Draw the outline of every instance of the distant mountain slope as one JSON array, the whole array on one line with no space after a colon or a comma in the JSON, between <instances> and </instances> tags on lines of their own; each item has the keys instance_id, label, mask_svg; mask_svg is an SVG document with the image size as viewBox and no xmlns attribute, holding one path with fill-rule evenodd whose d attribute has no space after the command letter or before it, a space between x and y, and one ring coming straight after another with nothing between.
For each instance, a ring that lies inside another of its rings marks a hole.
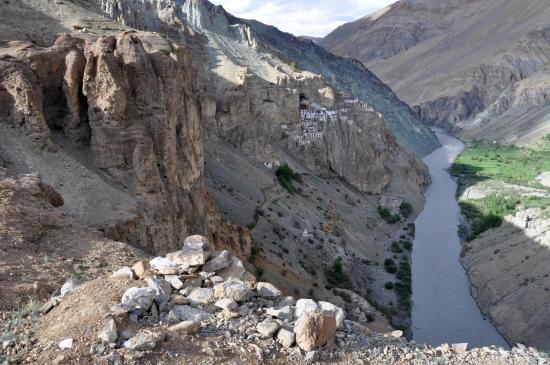
<instances>
[{"instance_id":1,"label":"distant mountain slope","mask_svg":"<svg viewBox=\"0 0 550 365\"><path fill-rule=\"evenodd\" d=\"M244 20L231 15L221 7L213 5L207 1L190 1L183 2L182 10L188 22L200 30L209 32L209 37L222 54L234 64L272 82L277 76L285 77L289 70L281 72L290 64L296 69L323 76L329 85L342 93L352 95L366 102L376 110L383 113L386 125L405 148L420 155L424 155L432 151L438 144L432 132L422 124L406 104L400 101L389 87L382 82L359 62L334 56L312 41L279 31L277 28L252 20ZM265 56L255 57L263 52L274 57L266 63ZM273 68L279 71L274 73ZM237 40L238 44L232 42Z\"/></svg>"},{"instance_id":2,"label":"distant mountain slope","mask_svg":"<svg viewBox=\"0 0 550 365\"><path fill-rule=\"evenodd\" d=\"M340 27L325 38L320 44L336 54L358 58L394 89L398 96L415 108L419 116L433 124L465 128L470 136L494 117L508 112L529 121L524 128L518 128L503 138L509 141L540 129L547 120L548 114L542 109L550 103L548 63L550 59L550 8L546 0L536 0L525 2L510 0L402 0L381 11ZM473 124L462 122L477 117ZM534 114L545 117L533 119Z\"/></svg>"}]
</instances>

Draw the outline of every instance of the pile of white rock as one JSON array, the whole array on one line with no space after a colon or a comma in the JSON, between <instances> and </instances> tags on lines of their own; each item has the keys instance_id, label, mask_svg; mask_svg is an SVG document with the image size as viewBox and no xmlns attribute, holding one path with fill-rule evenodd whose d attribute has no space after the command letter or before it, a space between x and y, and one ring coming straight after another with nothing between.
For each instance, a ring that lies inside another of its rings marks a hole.
<instances>
[{"instance_id":1,"label":"pile of white rock","mask_svg":"<svg viewBox=\"0 0 550 365\"><path fill-rule=\"evenodd\" d=\"M136 286L126 290L119 304L112 307L98 337L104 344L113 347L121 346L139 351L151 350L164 340L166 333L176 333L187 336L202 332L227 331L250 342L271 339L283 348L298 347L313 356L315 350L328 343L333 343L337 329L344 326L345 314L342 309L328 302L316 302L310 299L300 299L296 301L293 297L283 296L281 291L268 282L256 282L256 277L248 272L243 262L228 251L212 252L205 237L195 235L185 240L182 250L146 261L139 261L131 268L125 267L113 273L113 277L136 279Z\"/></svg>"}]
</instances>

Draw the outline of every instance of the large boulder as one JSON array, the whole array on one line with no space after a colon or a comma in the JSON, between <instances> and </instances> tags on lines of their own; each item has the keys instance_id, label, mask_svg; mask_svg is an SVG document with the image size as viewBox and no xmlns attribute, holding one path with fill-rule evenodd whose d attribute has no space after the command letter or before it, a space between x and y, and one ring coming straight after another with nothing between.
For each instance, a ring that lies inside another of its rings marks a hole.
<instances>
[{"instance_id":1,"label":"large boulder","mask_svg":"<svg viewBox=\"0 0 550 365\"><path fill-rule=\"evenodd\" d=\"M232 279L232 280L217 284L214 288L216 298L227 298L235 300L237 302L242 302L248 300L251 294L251 289L244 283L240 280L236 279Z\"/></svg>"},{"instance_id":2,"label":"large boulder","mask_svg":"<svg viewBox=\"0 0 550 365\"><path fill-rule=\"evenodd\" d=\"M121 302L124 305L134 308L139 308L144 310L148 310L157 294L154 289L149 287L141 288L137 287L133 287L126 290L122 297Z\"/></svg>"},{"instance_id":3,"label":"large boulder","mask_svg":"<svg viewBox=\"0 0 550 365\"><path fill-rule=\"evenodd\" d=\"M151 277L146 280L149 287L155 291L155 296L154 298L155 302L160 303L168 302L170 299L172 290L171 285L168 281L155 277Z\"/></svg>"},{"instance_id":4,"label":"large boulder","mask_svg":"<svg viewBox=\"0 0 550 365\"><path fill-rule=\"evenodd\" d=\"M300 299L296 302L295 311L295 318L300 318L303 314L314 311L318 309L317 303L314 300L310 299Z\"/></svg>"},{"instance_id":5,"label":"large boulder","mask_svg":"<svg viewBox=\"0 0 550 365\"><path fill-rule=\"evenodd\" d=\"M198 235L194 235L186 238L183 247L180 251L170 254L170 258L175 262L186 267L192 267L201 266L205 264L210 255L210 251L206 237Z\"/></svg>"},{"instance_id":6,"label":"large boulder","mask_svg":"<svg viewBox=\"0 0 550 365\"><path fill-rule=\"evenodd\" d=\"M236 257L232 257L231 262L229 266L217 272L216 274L221 277L226 281L233 279L237 279L244 282L248 282L252 283L256 282L256 277L247 270L244 264L241 260Z\"/></svg>"},{"instance_id":7,"label":"large boulder","mask_svg":"<svg viewBox=\"0 0 550 365\"><path fill-rule=\"evenodd\" d=\"M257 285L256 289L258 293L261 297L268 298L276 298L282 295L282 292L273 285L273 284L265 282L258 282Z\"/></svg>"},{"instance_id":8,"label":"large boulder","mask_svg":"<svg viewBox=\"0 0 550 365\"><path fill-rule=\"evenodd\" d=\"M150 266L151 270L157 271L160 275L174 275L179 273L180 269L177 263L167 258L160 257L156 257L150 261Z\"/></svg>"},{"instance_id":9,"label":"large boulder","mask_svg":"<svg viewBox=\"0 0 550 365\"><path fill-rule=\"evenodd\" d=\"M319 301L318 304L319 308L324 312L335 315L336 320L337 328L341 328L343 326L345 319L345 313L343 309L331 303L322 301Z\"/></svg>"},{"instance_id":10,"label":"large boulder","mask_svg":"<svg viewBox=\"0 0 550 365\"><path fill-rule=\"evenodd\" d=\"M188 298L192 304L199 304L206 305L212 303L214 300L214 290L211 288L194 288L188 296Z\"/></svg>"},{"instance_id":11,"label":"large boulder","mask_svg":"<svg viewBox=\"0 0 550 365\"><path fill-rule=\"evenodd\" d=\"M336 329L336 318L331 314L318 310L305 313L301 316L299 318L295 325L294 330L296 334L296 342L301 349L305 351L313 351L327 343L335 335Z\"/></svg>"},{"instance_id":12,"label":"large boulder","mask_svg":"<svg viewBox=\"0 0 550 365\"><path fill-rule=\"evenodd\" d=\"M232 260L231 259L232 257L230 252L226 250L223 250L219 255L212 259L207 262L206 263L202 268L203 271L208 272L216 272L227 267L231 264Z\"/></svg>"}]
</instances>

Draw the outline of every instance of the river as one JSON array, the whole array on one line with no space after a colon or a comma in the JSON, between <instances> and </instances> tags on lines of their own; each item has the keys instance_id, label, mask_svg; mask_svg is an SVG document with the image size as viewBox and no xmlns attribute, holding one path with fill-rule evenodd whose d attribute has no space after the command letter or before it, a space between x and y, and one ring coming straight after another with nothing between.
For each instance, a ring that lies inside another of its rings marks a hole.
<instances>
[{"instance_id":1,"label":"river","mask_svg":"<svg viewBox=\"0 0 550 365\"><path fill-rule=\"evenodd\" d=\"M460 212L458 204L455 198L456 184L447 171L455 157L464 149L463 143L440 130L435 130L442 146L424 159L430 170L432 181L426 192L426 204L424 210L416 220L416 234L412 254L412 324L413 338L416 342L436 345L468 342L471 347L478 347L490 345L497 345L508 348L507 344L491 323L484 318L471 295L469 281L465 271L459 261L461 246L458 231Z\"/></svg>"}]
</instances>

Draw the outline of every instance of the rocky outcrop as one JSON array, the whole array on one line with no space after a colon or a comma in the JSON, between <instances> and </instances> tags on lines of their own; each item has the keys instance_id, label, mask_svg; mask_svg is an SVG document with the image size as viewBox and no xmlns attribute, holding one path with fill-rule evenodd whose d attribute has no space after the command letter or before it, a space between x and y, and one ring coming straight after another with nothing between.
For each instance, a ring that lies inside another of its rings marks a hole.
<instances>
[{"instance_id":1,"label":"rocky outcrop","mask_svg":"<svg viewBox=\"0 0 550 365\"><path fill-rule=\"evenodd\" d=\"M51 48L42 48L28 44L17 44L8 50L9 55L2 60L2 99L8 112L4 114L4 122L20 127L39 146L52 145L51 135L55 135L64 141L57 148L72 146L85 150L91 164L104 172L123 189L138 198L138 208L127 221L106 222L103 228L108 236L142 245L158 252L171 250L190 232L205 232L206 225L201 118L200 109L196 96L197 85L191 62L191 53L182 46L172 43L159 35L123 33L116 36L95 37L61 36Z\"/></svg>"}]
</instances>

